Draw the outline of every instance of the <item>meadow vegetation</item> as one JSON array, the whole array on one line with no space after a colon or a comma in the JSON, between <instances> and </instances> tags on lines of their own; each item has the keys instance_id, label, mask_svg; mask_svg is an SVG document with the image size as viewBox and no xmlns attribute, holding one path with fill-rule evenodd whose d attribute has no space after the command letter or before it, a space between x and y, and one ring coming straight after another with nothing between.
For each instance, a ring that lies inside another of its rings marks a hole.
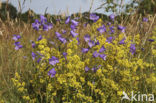
<instances>
[{"instance_id":1,"label":"meadow vegetation","mask_svg":"<svg viewBox=\"0 0 156 103\"><path fill-rule=\"evenodd\" d=\"M59 16L64 19L56 18L49 18L42 15L38 17L33 18L33 23L29 22L28 23L15 19L9 19L5 21L0 20L0 103L70 103L80 103L84 102L91 103L120 103L123 91L124 91L130 95L131 91L142 94L153 94L156 98L156 25L156 15L147 15L143 16L136 13L126 16L127 17L120 16L120 20L117 19L116 15L112 14L106 20L93 13L85 16L85 21L82 15L69 17ZM55 23L53 23L53 19L55 19ZM122 102L128 103L126 100Z\"/></svg>"}]
</instances>

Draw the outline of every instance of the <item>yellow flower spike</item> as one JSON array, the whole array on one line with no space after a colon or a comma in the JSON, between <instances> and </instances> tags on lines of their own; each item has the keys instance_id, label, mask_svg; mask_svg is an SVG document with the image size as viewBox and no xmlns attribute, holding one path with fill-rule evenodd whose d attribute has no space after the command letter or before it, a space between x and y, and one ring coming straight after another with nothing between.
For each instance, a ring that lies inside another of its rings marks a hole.
<instances>
[{"instance_id":1,"label":"yellow flower spike","mask_svg":"<svg viewBox=\"0 0 156 103\"><path fill-rule=\"evenodd\" d=\"M44 49L45 46L43 45L38 45L38 47L40 50Z\"/></svg>"},{"instance_id":2,"label":"yellow flower spike","mask_svg":"<svg viewBox=\"0 0 156 103\"><path fill-rule=\"evenodd\" d=\"M40 83L44 83L46 81L44 79L40 79Z\"/></svg>"},{"instance_id":3,"label":"yellow flower spike","mask_svg":"<svg viewBox=\"0 0 156 103\"><path fill-rule=\"evenodd\" d=\"M16 71L15 76L17 79L20 79L20 77L18 73Z\"/></svg>"},{"instance_id":4,"label":"yellow flower spike","mask_svg":"<svg viewBox=\"0 0 156 103\"><path fill-rule=\"evenodd\" d=\"M121 96L123 95L123 91L117 91L117 93L120 97Z\"/></svg>"},{"instance_id":5,"label":"yellow flower spike","mask_svg":"<svg viewBox=\"0 0 156 103\"><path fill-rule=\"evenodd\" d=\"M51 91L53 87L52 86L51 84L48 84L47 90L50 91Z\"/></svg>"},{"instance_id":6,"label":"yellow flower spike","mask_svg":"<svg viewBox=\"0 0 156 103\"><path fill-rule=\"evenodd\" d=\"M39 44L46 45L47 45L47 40L45 39L43 39L39 41Z\"/></svg>"},{"instance_id":7,"label":"yellow flower spike","mask_svg":"<svg viewBox=\"0 0 156 103\"><path fill-rule=\"evenodd\" d=\"M82 77L80 77L80 80L83 84L85 81L86 80Z\"/></svg>"},{"instance_id":8,"label":"yellow flower spike","mask_svg":"<svg viewBox=\"0 0 156 103\"><path fill-rule=\"evenodd\" d=\"M68 55L71 55L72 54L72 50L70 49L68 49L67 52Z\"/></svg>"},{"instance_id":9,"label":"yellow flower spike","mask_svg":"<svg viewBox=\"0 0 156 103\"><path fill-rule=\"evenodd\" d=\"M24 87L25 86L25 82L22 82L22 86Z\"/></svg>"},{"instance_id":10,"label":"yellow flower spike","mask_svg":"<svg viewBox=\"0 0 156 103\"><path fill-rule=\"evenodd\" d=\"M23 92L25 90L23 89L25 88L22 87L18 88L18 90L19 92Z\"/></svg>"},{"instance_id":11,"label":"yellow flower spike","mask_svg":"<svg viewBox=\"0 0 156 103\"><path fill-rule=\"evenodd\" d=\"M53 95L51 96L56 96L56 92L55 92L51 94Z\"/></svg>"},{"instance_id":12,"label":"yellow flower spike","mask_svg":"<svg viewBox=\"0 0 156 103\"><path fill-rule=\"evenodd\" d=\"M45 47L44 49L46 52L50 52L50 48L49 47Z\"/></svg>"}]
</instances>

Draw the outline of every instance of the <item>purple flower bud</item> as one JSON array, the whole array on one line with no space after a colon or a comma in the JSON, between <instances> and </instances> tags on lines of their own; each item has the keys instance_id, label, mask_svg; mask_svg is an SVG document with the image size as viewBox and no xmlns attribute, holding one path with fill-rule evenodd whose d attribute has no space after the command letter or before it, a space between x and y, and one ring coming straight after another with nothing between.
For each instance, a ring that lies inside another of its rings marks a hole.
<instances>
[{"instance_id":1,"label":"purple flower bud","mask_svg":"<svg viewBox=\"0 0 156 103\"><path fill-rule=\"evenodd\" d=\"M65 24L68 24L70 21L70 17L69 15L65 22Z\"/></svg>"},{"instance_id":2,"label":"purple flower bud","mask_svg":"<svg viewBox=\"0 0 156 103\"><path fill-rule=\"evenodd\" d=\"M147 41L154 42L154 39L147 39L149 40Z\"/></svg>"},{"instance_id":3,"label":"purple flower bud","mask_svg":"<svg viewBox=\"0 0 156 103\"><path fill-rule=\"evenodd\" d=\"M80 41L78 37L75 39L79 42L77 43L79 46Z\"/></svg>"},{"instance_id":4,"label":"purple flower bud","mask_svg":"<svg viewBox=\"0 0 156 103\"><path fill-rule=\"evenodd\" d=\"M42 35L40 35L37 40L37 41L42 40Z\"/></svg>"}]
</instances>

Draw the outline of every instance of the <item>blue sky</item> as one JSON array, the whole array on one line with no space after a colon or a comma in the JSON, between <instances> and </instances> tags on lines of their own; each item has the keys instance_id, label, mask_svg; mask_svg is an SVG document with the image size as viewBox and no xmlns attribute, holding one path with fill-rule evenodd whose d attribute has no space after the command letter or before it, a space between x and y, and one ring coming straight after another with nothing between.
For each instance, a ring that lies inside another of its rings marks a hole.
<instances>
[{"instance_id":1,"label":"blue sky","mask_svg":"<svg viewBox=\"0 0 156 103\"><path fill-rule=\"evenodd\" d=\"M23 12L27 11L29 8L33 10L37 13L41 14L45 14L44 13L47 7L47 13L53 14L57 14L64 13L71 15L69 14L75 13L81 11L79 12L84 12L89 10L91 3L92 0L26 0L25 4L21 7L23 8L22 11ZM100 6L102 0L94 0L93 7L92 6L92 11ZM19 11L18 6L18 0L9 0L10 4L11 2ZM102 10L98 10L97 12L102 13L104 13L104 10L100 9ZM22 5L24 0L20 0ZM7 0L1 0L2 2ZM66 12L69 11L68 13Z\"/></svg>"}]
</instances>

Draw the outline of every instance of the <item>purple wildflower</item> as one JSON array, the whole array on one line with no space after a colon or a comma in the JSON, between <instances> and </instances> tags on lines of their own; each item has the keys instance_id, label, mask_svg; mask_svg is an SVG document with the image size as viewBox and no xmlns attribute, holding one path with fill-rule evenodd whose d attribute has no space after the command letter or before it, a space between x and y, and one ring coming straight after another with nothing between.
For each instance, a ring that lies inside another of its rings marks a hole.
<instances>
[{"instance_id":1,"label":"purple wildflower","mask_svg":"<svg viewBox=\"0 0 156 103\"><path fill-rule=\"evenodd\" d=\"M71 20L72 24L76 26L78 26L78 23L80 23L74 20Z\"/></svg>"},{"instance_id":2,"label":"purple wildflower","mask_svg":"<svg viewBox=\"0 0 156 103\"><path fill-rule=\"evenodd\" d=\"M21 37L20 35L13 35L13 38L11 38L15 41L19 40Z\"/></svg>"},{"instance_id":3,"label":"purple wildflower","mask_svg":"<svg viewBox=\"0 0 156 103\"><path fill-rule=\"evenodd\" d=\"M85 42L88 42L90 39L90 35L86 34L84 37Z\"/></svg>"},{"instance_id":4,"label":"purple wildflower","mask_svg":"<svg viewBox=\"0 0 156 103\"><path fill-rule=\"evenodd\" d=\"M99 68L93 67L92 70L94 72L96 72L98 69Z\"/></svg>"},{"instance_id":5,"label":"purple wildflower","mask_svg":"<svg viewBox=\"0 0 156 103\"><path fill-rule=\"evenodd\" d=\"M96 50L93 54L93 57L97 58L100 54L99 53L98 54Z\"/></svg>"},{"instance_id":6,"label":"purple wildflower","mask_svg":"<svg viewBox=\"0 0 156 103\"><path fill-rule=\"evenodd\" d=\"M115 17L115 16L116 15L112 14L108 17L113 21L114 21Z\"/></svg>"},{"instance_id":7,"label":"purple wildflower","mask_svg":"<svg viewBox=\"0 0 156 103\"><path fill-rule=\"evenodd\" d=\"M67 32L67 31L63 29L62 32L64 34L68 33Z\"/></svg>"},{"instance_id":8,"label":"purple wildflower","mask_svg":"<svg viewBox=\"0 0 156 103\"><path fill-rule=\"evenodd\" d=\"M130 52L133 54L137 51L136 50L135 44L131 44L130 48Z\"/></svg>"},{"instance_id":9,"label":"purple wildflower","mask_svg":"<svg viewBox=\"0 0 156 103\"><path fill-rule=\"evenodd\" d=\"M61 37L61 34L59 32L55 32L57 38Z\"/></svg>"},{"instance_id":10,"label":"purple wildflower","mask_svg":"<svg viewBox=\"0 0 156 103\"><path fill-rule=\"evenodd\" d=\"M46 31L50 30L53 26L50 22L49 24L43 24L43 30Z\"/></svg>"},{"instance_id":11,"label":"purple wildflower","mask_svg":"<svg viewBox=\"0 0 156 103\"><path fill-rule=\"evenodd\" d=\"M114 27L115 26L110 26L112 27L109 27L111 35L112 34L115 32Z\"/></svg>"},{"instance_id":12,"label":"purple wildflower","mask_svg":"<svg viewBox=\"0 0 156 103\"><path fill-rule=\"evenodd\" d=\"M68 16L65 22L65 24L68 24L70 21L70 16Z\"/></svg>"},{"instance_id":13,"label":"purple wildflower","mask_svg":"<svg viewBox=\"0 0 156 103\"><path fill-rule=\"evenodd\" d=\"M106 32L106 28L105 25L101 25L103 26L96 29L102 34L104 32Z\"/></svg>"},{"instance_id":14,"label":"purple wildflower","mask_svg":"<svg viewBox=\"0 0 156 103\"><path fill-rule=\"evenodd\" d=\"M37 41L42 40L42 35L40 35L37 40Z\"/></svg>"},{"instance_id":15,"label":"purple wildflower","mask_svg":"<svg viewBox=\"0 0 156 103\"><path fill-rule=\"evenodd\" d=\"M90 20L93 20L95 22L99 19L99 15L98 17L95 13L91 13L93 14L90 14Z\"/></svg>"},{"instance_id":16,"label":"purple wildflower","mask_svg":"<svg viewBox=\"0 0 156 103\"><path fill-rule=\"evenodd\" d=\"M53 28L53 24L51 23L46 24L48 25L48 29L52 29Z\"/></svg>"},{"instance_id":17,"label":"purple wildflower","mask_svg":"<svg viewBox=\"0 0 156 103\"><path fill-rule=\"evenodd\" d=\"M37 56L33 51L32 54L32 59L34 60Z\"/></svg>"},{"instance_id":18,"label":"purple wildflower","mask_svg":"<svg viewBox=\"0 0 156 103\"><path fill-rule=\"evenodd\" d=\"M125 42L126 38L124 38L118 43L121 44L125 44Z\"/></svg>"},{"instance_id":19,"label":"purple wildflower","mask_svg":"<svg viewBox=\"0 0 156 103\"><path fill-rule=\"evenodd\" d=\"M90 68L86 66L85 68L85 72L87 72L91 69Z\"/></svg>"},{"instance_id":20,"label":"purple wildflower","mask_svg":"<svg viewBox=\"0 0 156 103\"><path fill-rule=\"evenodd\" d=\"M121 32L125 32L125 27L119 25L118 28L118 30L121 30Z\"/></svg>"},{"instance_id":21,"label":"purple wildflower","mask_svg":"<svg viewBox=\"0 0 156 103\"><path fill-rule=\"evenodd\" d=\"M98 39L95 43L95 45L99 45L100 44Z\"/></svg>"},{"instance_id":22,"label":"purple wildflower","mask_svg":"<svg viewBox=\"0 0 156 103\"><path fill-rule=\"evenodd\" d=\"M145 18L144 16L143 21L144 22L148 22L148 18Z\"/></svg>"},{"instance_id":23,"label":"purple wildflower","mask_svg":"<svg viewBox=\"0 0 156 103\"><path fill-rule=\"evenodd\" d=\"M103 58L101 59L106 60L106 57L108 57L104 54L100 54L100 58Z\"/></svg>"},{"instance_id":24,"label":"purple wildflower","mask_svg":"<svg viewBox=\"0 0 156 103\"><path fill-rule=\"evenodd\" d=\"M42 24L43 24L47 22L47 18L42 15L40 15L40 19Z\"/></svg>"},{"instance_id":25,"label":"purple wildflower","mask_svg":"<svg viewBox=\"0 0 156 103\"><path fill-rule=\"evenodd\" d=\"M52 79L54 77L56 73L55 68L52 68L48 73L48 74Z\"/></svg>"},{"instance_id":26,"label":"purple wildflower","mask_svg":"<svg viewBox=\"0 0 156 103\"><path fill-rule=\"evenodd\" d=\"M86 53L90 50L87 48L83 48L82 51L82 53Z\"/></svg>"},{"instance_id":27,"label":"purple wildflower","mask_svg":"<svg viewBox=\"0 0 156 103\"><path fill-rule=\"evenodd\" d=\"M99 53L101 53L105 51L107 49L103 46L102 46L99 51Z\"/></svg>"},{"instance_id":28,"label":"purple wildflower","mask_svg":"<svg viewBox=\"0 0 156 103\"><path fill-rule=\"evenodd\" d=\"M15 50L18 50L24 46L20 45L20 42L16 42L14 44L15 46Z\"/></svg>"},{"instance_id":29,"label":"purple wildflower","mask_svg":"<svg viewBox=\"0 0 156 103\"><path fill-rule=\"evenodd\" d=\"M66 58L67 54L66 52L63 52L63 55L66 60L67 58L67 56Z\"/></svg>"},{"instance_id":30,"label":"purple wildflower","mask_svg":"<svg viewBox=\"0 0 156 103\"><path fill-rule=\"evenodd\" d=\"M37 61L38 64L41 60L41 59L40 57Z\"/></svg>"},{"instance_id":31,"label":"purple wildflower","mask_svg":"<svg viewBox=\"0 0 156 103\"><path fill-rule=\"evenodd\" d=\"M112 43L113 37L108 37L106 41L106 42L111 43Z\"/></svg>"},{"instance_id":32,"label":"purple wildflower","mask_svg":"<svg viewBox=\"0 0 156 103\"><path fill-rule=\"evenodd\" d=\"M87 27L87 24L89 23L86 23L82 26Z\"/></svg>"},{"instance_id":33,"label":"purple wildflower","mask_svg":"<svg viewBox=\"0 0 156 103\"><path fill-rule=\"evenodd\" d=\"M32 44L32 48L35 48L36 45L33 41Z\"/></svg>"},{"instance_id":34,"label":"purple wildflower","mask_svg":"<svg viewBox=\"0 0 156 103\"><path fill-rule=\"evenodd\" d=\"M49 64L53 65L53 66L58 63L59 63L59 59L54 56L51 56L53 57L49 59Z\"/></svg>"},{"instance_id":35,"label":"purple wildflower","mask_svg":"<svg viewBox=\"0 0 156 103\"><path fill-rule=\"evenodd\" d=\"M79 42L77 43L79 46L80 41L78 37L75 39Z\"/></svg>"},{"instance_id":36,"label":"purple wildflower","mask_svg":"<svg viewBox=\"0 0 156 103\"><path fill-rule=\"evenodd\" d=\"M65 44L67 41L66 39L62 37L58 37L58 38L61 42Z\"/></svg>"},{"instance_id":37,"label":"purple wildflower","mask_svg":"<svg viewBox=\"0 0 156 103\"><path fill-rule=\"evenodd\" d=\"M154 39L147 39L149 40L147 41L154 42Z\"/></svg>"},{"instance_id":38,"label":"purple wildflower","mask_svg":"<svg viewBox=\"0 0 156 103\"><path fill-rule=\"evenodd\" d=\"M76 26L72 24L71 23L70 28L74 31L76 28Z\"/></svg>"},{"instance_id":39,"label":"purple wildflower","mask_svg":"<svg viewBox=\"0 0 156 103\"><path fill-rule=\"evenodd\" d=\"M47 24L43 24L43 29L44 31L48 31L49 29Z\"/></svg>"},{"instance_id":40,"label":"purple wildflower","mask_svg":"<svg viewBox=\"0 0 156 103\"><path fill-rule=\"evenodd\" d=\"M72 31L70 32L73 37L75 37L79 34L74 32L74 31Z\"/></svg>"},{"instance_id":41,"label":"purple wildflower","mask_svg":"<svg viewBox=\"0 0 156 103\"><path fill-rule=\"evenodd\" d=\"M93 46L95 46L95 45L94 41L89 40L88 44L91 49Z\"/></svg>"},{"instance_id":42,"label":"purple wildflower","mask_svg":"<svg viewBox=\"0 0 156 103\"><path fill-rule=\"evenodd\" d=\"M110 26L111 24L111 22L109 22L106 24Z\"/></svg>"},{"instance_id":43,"label":"purple wildflower","mask_svg":"<svg viewBox=\"0 0 156 103\"><path fill-rule=\"evenodd\" d=\"M40 26L41 26L41 22L40 24L39 20L36 19L34 23L32 23L33 30L34 29L38 31Z\"/></svg>"}]
</instances>

